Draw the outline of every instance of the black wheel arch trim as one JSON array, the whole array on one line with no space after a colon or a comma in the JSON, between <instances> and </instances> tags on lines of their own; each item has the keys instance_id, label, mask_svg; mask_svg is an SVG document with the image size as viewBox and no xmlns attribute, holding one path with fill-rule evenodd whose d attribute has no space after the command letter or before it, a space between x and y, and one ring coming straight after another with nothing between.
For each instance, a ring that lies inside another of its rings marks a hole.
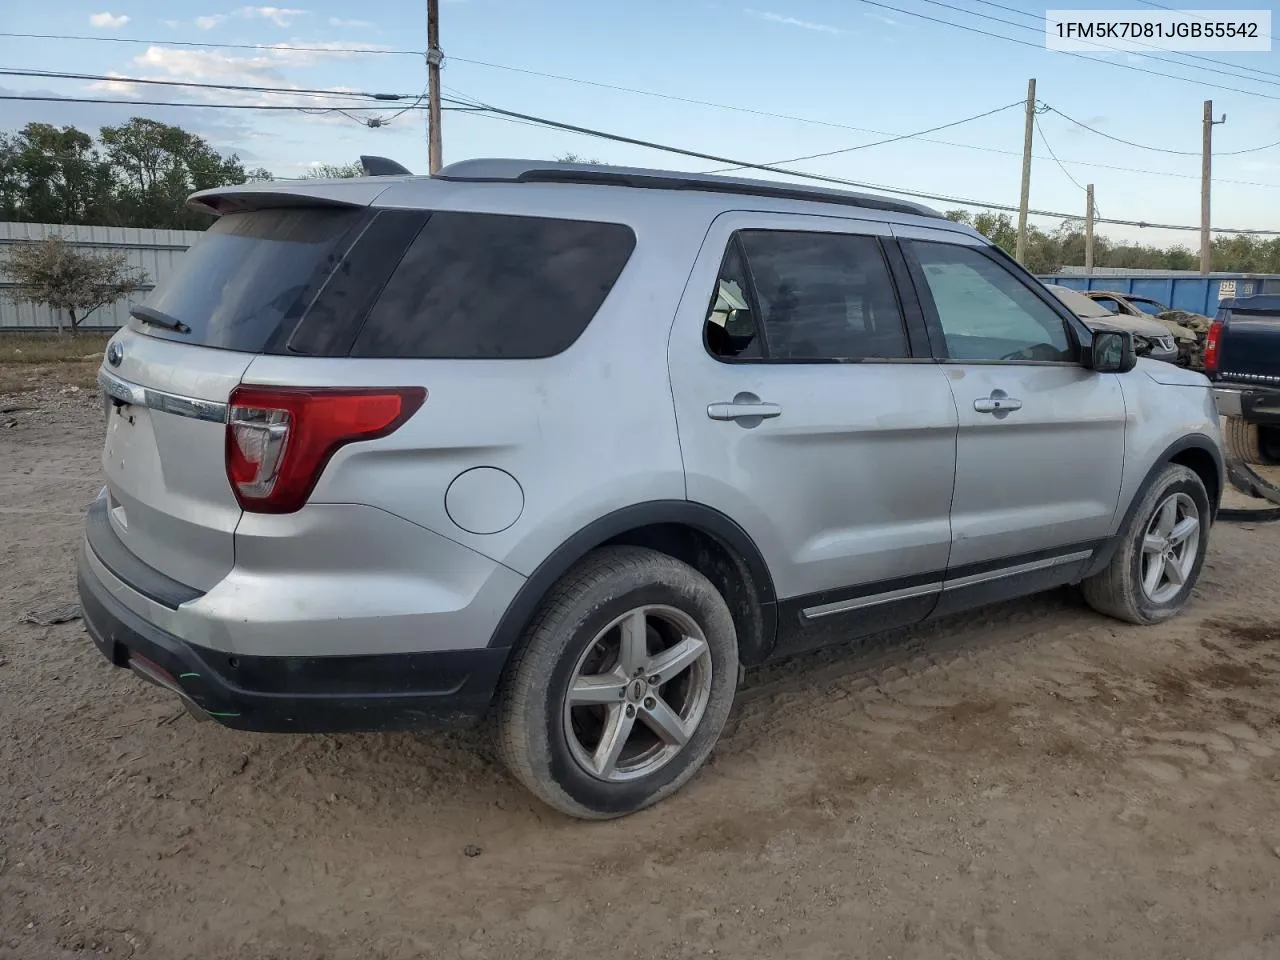
<instances>
[{"instance_id":1,"label":"black wheel arch trim","mask_svg":"<svg viewBox=\"0 0 1280 960\"><path fill-rule=\"evenodd\" d=\"M718 540L740 557L752 579L764 618L763 646L771 649L776 633L775 591L772 578L761 553L748 533L735 521L715 508L694 501L680 500L658 500L628 506L596 519L569 537L538 565L509 604L490 640L489 647L511 648L515 645L540 604L553 585L590 551L630 531L645 527L668 524L690 527Z\"/></svg>"},{"instance_id":2,"label":"black wheel arch trim","mask_svg":"<svg viewBox=\"0 0 1280 960\"><path fill-rule=\"evenodd\" d=\"M1096 554L1083 573L1084 577L1093 576L1107 567L1120 544L1120 533L1128 526L1144 496L1164 469L1180 454L1192 449L1207 454L1214 462L1217 474L1216 490L1207 490L1210 500L1211 521L1217 518L1226 479L1226 468L1221 452L1211 438L1202 434L1191 434L1181 438L1168 446L1155 460L1143 480L1134 493L1117 528L1116 532Z\"/></svg>"}]
</instances>

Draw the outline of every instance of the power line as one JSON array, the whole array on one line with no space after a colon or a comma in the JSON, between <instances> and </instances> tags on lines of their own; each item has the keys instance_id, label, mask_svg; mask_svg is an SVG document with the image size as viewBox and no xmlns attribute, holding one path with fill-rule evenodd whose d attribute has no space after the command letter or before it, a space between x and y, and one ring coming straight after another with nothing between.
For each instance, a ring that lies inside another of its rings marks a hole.
<instances>
[{"instance_id":1,"label":"power line","mask_svg":"<svg viewBox=\"0 0 1280 960\"><path fill-rule=\"evenodd\" d=\"M41 95L0 95L0 100L64 103L110 104L125 106L185 107L207 109L231 109L281 111L296 111L306 113L321 113L350 111L354 112L383 111L383 107L349 105L333 106L305 106L299 105L206 103L195 101L146 101L99 98L47 96ZM425 105L414 104L402 110L425 110ZM465 108L443 107L449 110L459 110Z\"/></svg>"},{"instance_id":2,"label":"power line","mask_svg":"<svg viewBox=\"0 0 1280 960\"><path fill-rule=\"evenodd\" d=\"M1066 168L1056 155L1044 134L1043 130L1041 127L1038 114L1034 118L1035 127L1052 158L1067 178L1079 189L1083 190L1087 189L1078 182L1075 178Z\"/></svg>"},{"instance_id":3,"label":"power line","mask_svg":"<svg viewBox=\"0 0 1280 960\"><path fill-rule=\"evenodd\" d=\"M315 53L425 56L425 50L402 50L378 48L354 48L324 47L278 44L244 44L203 41L185 41L169 39L164 40L102 36L0 32L0 38L35 39L67 41L104 42L150 45L161 45L216 49L273 50Z\"/></svg>"},{"instance_id":4,"label":"power line","mask_svg":"<svg viewBox=\"0 0 1280 960\"><path fill-rule=\"evenodd\" d=\"M838 155L913 138L929 133L957 126L990 116L1023 104L1023 99L986 111L982 113L912 133L892 136L886 139L825 152L770 162L770 166L775 166ZM707 172L714 173L730 172L741 168L737 167L726 167Z\"/></svg>"},{"instance_id":5,"label":"power line","mask_svg":"<svg viewBox=\"0 0 1280 960\"><path fill-rule=\"evenodd\" d=\"M1141 144L1111 135L1088 125L1069 116L1054 107L1047 107L1047 109L1061 116L1077 126L1104 138L1130 146L1146 150L1182 156L1201 156L1201 151L1183 151ZM1213 153L1215 157L1226 157L1257 152L1280 146L1280 140L1268 144L1232 151L1218 152Z\"/></svg>"},{"instance_id":6,"label":"power line","mask_svg":"<svg viewBox=\"0 0 1280 960\"><path fill-rule=\"evenodd\" d=\"M726 165L741 169L750 169L821 182L946 203L1010 212L1018 210L1017 206L945 195L782 168L766 164L759 164L608 132L493 106L472 98L461 100L450 99L450 102L481 109L476 115L487 114L602 139ZM1199 231L1199 226L1178 225L1112 218L1097 218L1097 222L1144 228L1184 231ZM1211 230L1220 233L1263 235L1280 235L1280 231L1217 227ZM1063 219L1079 219L1077 214L1035 209L1027 211L1032 214Z\"/></svg>"},{"instance_id":7,"label":"power line","mask_svg":"<svg viewBox=\"0 0 1280 960\"><path fill-rule=\"evenodd\" d=\"M1176 53L1180 56L1212 64L1219 69L1223 67L1244 70L1275 79L1269 80L1261 80L1235 73L1229 75L1254 82L1267 83L1280 86L1280 74L1188 52L1170 51ZM1038 21L1041 26L1031 27L1024 24L1018 24L996 18L990 18L1001 22L1039 33L1043 32L1043 25L1046 18L1045 14L1035 12L989 0L972 0L976 3L1017 14ZM1180 66L1187 66L1197 69L1207 70L1211 69L1160 57L1150 57L1154 59ZM1165 49L1153 44L1148 44L1135 40L1130 40L1137 45L1149 49L1160 51ZM1124 49L1096 43L1092 45L1108 50L1119 50ZM1188 13L1190 12L1163 7L1171 12ZM965 13L963 8L952 7ZM974 12L973 16L985 16ZM1137 56L1151 56L1141 54Z\"/></svg>"},{"instance_id":8,"label":"power line","mask_svg":"<svg viewBox=\"0 0 1280 960\"><path fill-rule=\"evenodd\" d=\"M449 56L450 61L586 86L757 116L866 133L895 139L916 139L920 142L1019 157L1019 152L993 147L925 137L918 133L901 135L873 128L671 94L471 58ZM324 48L275 44L243 44L77 35L0 32L0 37L143 44L272 51L292 51L322 53L382 54L424 56L423 51L387 49L343 48ZM1061 161L1078 166L1184 179L1199 179L1198 175L1149 170L1081 160ZM1278 189L1280 185L1215 177L1213 182ZM1029 16L1034 14L988 0L974 1ZM974 29L918 14L912 14L934 22L969 30ZM1022 41L976 30L984 35L1035 47ZM1162 151L1178 155L1199 155L1198 151ZM1175 9L1143 0L1147 5L1169 10ZM1265 149L1273 145L1266 145L1241 152ZM1160 149L1131 144L1146 149ZM1172 77L1193 82L1190 78ZM1229 156L1233 153L1224 153L1217 156Z\"/></svg>"},{"instance_id":9,"label":"power line","mask_svg":"<svg viewBox=\"0 0 1280 960\"><path fill-rule=\"evenodd\" d=\"M83 80L124 84L138 84L235 91L243 92L300 95L340 96L381 101L413 100L416 94L394 94L353 91L210 83L203 82L124 77L9 68L0 68L0 75L56 79Z\"/></svg>"},{"instance_id":10,"label":"power line","mask_svg":"<svg viewBox=\"0 0 1280 960\"><path fill-rule=\"evenodd\" d=\"M1208 81L1171 74L1109 59L1101 59L1083 54L1064 50L1056 50L1051 52L1080 59L1093 64L1104 64L1133 71L1227 91L1272 100L1280 100L1280 96L1212 83ZM856 0L864 4L987 37L1001 40L1041 51L1046 50L1045 45L1006 36L976 27L958 23L884 3L879 0ZM926 2L938 2L938 0L926 0ZM980 14L970 13L975 16L986 16Z\"/></svg>"}]
</instances>

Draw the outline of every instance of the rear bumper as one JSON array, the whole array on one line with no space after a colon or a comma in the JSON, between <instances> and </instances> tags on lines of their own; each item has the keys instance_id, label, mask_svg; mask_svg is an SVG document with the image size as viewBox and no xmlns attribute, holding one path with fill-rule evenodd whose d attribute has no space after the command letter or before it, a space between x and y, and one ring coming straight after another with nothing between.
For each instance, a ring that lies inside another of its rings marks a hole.
<instances>
[{"instance_id":1,"label":"rear bumper","mask_svg":"<svg viewBox=\"0 0 1280 960\"><path fill-rule=\"evenodd\" d=\"M465 726L477 722L488 712L509 650L498 648L341 656L247 656L201 647L170 634L126 607L107 589L82 551L77 576L84 623L97 648L115 666L127 668L174 693L198 716L211 718L235 729L269 732L336 732L381 731Z\"/></svg>"},{"instance_id":2,"label":"rear bumper","mask_svg":"<svg viewBox=\"0 0 1280 960\"><path fill-rule=\"evenodd\" d=\"M1251 423L1270 424L1280 424L1280 389L1239 386L1235 387L1216 383L1213 392L1219 415L1237 417Z\"/></svg>"}]
</instances>

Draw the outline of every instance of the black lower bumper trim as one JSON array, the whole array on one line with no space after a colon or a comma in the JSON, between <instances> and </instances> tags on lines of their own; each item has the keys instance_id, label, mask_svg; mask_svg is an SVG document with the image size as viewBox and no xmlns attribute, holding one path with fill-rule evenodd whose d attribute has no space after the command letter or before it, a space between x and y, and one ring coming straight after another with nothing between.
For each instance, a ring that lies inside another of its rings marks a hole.
<instances>
[{"instance_id":1,"label":"black lower bumper trim","mask_svg":"<svg viewBox=\"0 0 1280 960\"><path fill-rule=\"evenodd\" d=\"M110 594L82 555L77 578L84 624L98 649L116 666L129 667L181 697L191 709L235 729L268 732L367 732L467 726L478 722L489 710L509 650L498 647L421 653L322 657L273 657L234 655L194 645L169 634L131 611Z\"/></svg>"}]
</instances>

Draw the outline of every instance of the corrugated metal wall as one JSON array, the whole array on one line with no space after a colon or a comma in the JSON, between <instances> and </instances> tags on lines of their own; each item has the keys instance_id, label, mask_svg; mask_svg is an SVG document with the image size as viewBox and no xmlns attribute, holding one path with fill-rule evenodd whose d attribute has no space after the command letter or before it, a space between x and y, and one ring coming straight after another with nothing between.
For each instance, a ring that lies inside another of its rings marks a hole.
<instances>
[{"instance_id":1,"label":"corrugated metal wall","mask_svg":"<svg viewBox=\"0 0 1280 960\"><path fill-rule=\"evenodd\" d=\"M3 270L3 261L14 244L59 234L75 246L90 251L124 250L130 264L146 271L148 282L144 290L109 307L101 308L84 321L82 328L114 329L127 321L130 302L142 299L151 288L173 270L182 254L201 236L201 232L152 229L0 222L0 292L12 286L11 282ZM56 329L56 322L52 309L27 303L17 304L0 295L0 329Z\"/></svg>"}]
</instances>

